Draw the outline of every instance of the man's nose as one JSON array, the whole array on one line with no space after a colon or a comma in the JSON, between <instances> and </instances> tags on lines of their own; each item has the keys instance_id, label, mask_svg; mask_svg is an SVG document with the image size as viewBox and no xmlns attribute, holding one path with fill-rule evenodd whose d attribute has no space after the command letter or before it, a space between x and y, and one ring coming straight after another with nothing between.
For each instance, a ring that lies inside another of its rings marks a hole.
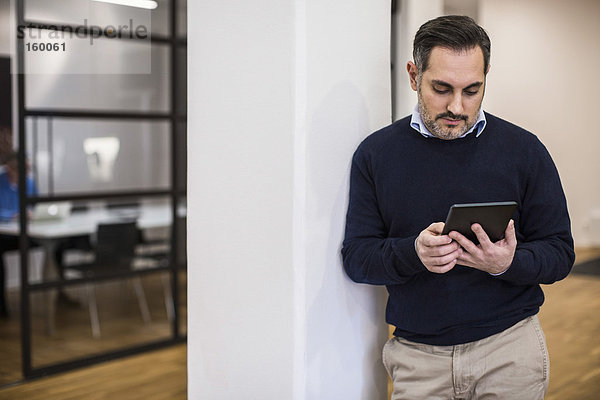
<instances>
[{"instance_id":1,"label":"man's nose","mask_svg":"<svg viewBox=\"0 0 600 400\"><path fill-rule=\"evenodd\" d=\"M450 102L447 107L447 110L454 114L455 115L459 115L463 114L462 95L457 93L452 98Z\"/></svg>"}]
</instances>

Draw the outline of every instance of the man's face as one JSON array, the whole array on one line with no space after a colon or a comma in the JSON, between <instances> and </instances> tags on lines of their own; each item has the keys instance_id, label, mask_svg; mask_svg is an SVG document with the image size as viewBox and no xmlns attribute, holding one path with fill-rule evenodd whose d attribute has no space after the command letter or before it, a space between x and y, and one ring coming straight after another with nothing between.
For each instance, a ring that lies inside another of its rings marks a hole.
<instances>
[{"instance_id":1,"label":"man's face","mask_svg":"<svg viewBox=\"0 0 600 400\"><path fill-rule=\"evenodd\" d=\"M484 60L482 50L477 46L469 50L457 52L446 48L434 47L430 53L428 69L419 75L414 63L409 63L407 67L412 87L418 93L418 106L424 124L432 134L439 138L447 140L455 139L461 136L475 124L479 113L485 90Z\"/></svg>"}]
</instances>

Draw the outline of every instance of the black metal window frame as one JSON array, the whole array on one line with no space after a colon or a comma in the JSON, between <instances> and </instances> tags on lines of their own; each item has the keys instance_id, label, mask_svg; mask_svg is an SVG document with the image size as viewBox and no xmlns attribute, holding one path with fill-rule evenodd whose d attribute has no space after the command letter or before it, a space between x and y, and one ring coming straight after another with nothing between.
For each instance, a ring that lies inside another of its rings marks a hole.
<instances>
[{"instance_id":1,"label":"black metal window frame","mask_svg":"<svg viewBox=\"0 0 600 400\"><path fill-rule=\"evenodd\" d=\"M180 61L176 50L187 47L187 39L177 37L178 0L170 0L170 36L150 35L150 42L167 45L170 53L170 98L169 112L160 113L152 112L128 112L83 110L79 111L70 111L62 109L34 109L25 107L24 37L17 38L17 94L18 118L16 122L19 145L18 151L19 169L19 222L20 228L19 243L21 282L20 281L22 370L24 379L30 379L77 368L108 360L161 348L186 341L186 336L180 330L178 274L183 266L178 264L177 249L179 226L182 222L177 213L179 202L186 197L186 189L177 187L178 177L187 171L180 171L177 154L181 132L178 128L178 124L187 121L187 115L177 112L180 78L177 73ZM97 281L98 279L83 278L56 282L30 283L28 277L28 232L27 207L37 203L71 200L126 199L157 196L168 196L171 200L172 226L171 224L169 266L108 276L101 279L119 279L163 271L170 271L174 311L174 316L171 326L171 336L165 339L91 355L36 368L32 364L31 308L30 294L39 291ZM26 190L26 126L25 121L26 117L43 118L102 119L123 120L168 121L170 128L171 162L171 178L170 188L166 190L149 190L115 191L105 193L58 195L28 197ZM24 0L16 0L16 14L18 26L44 27L50 25L35 21L26 21L24 17ZM121 38L118 40L140 40L133 38Z\"/></svg>"}]
</instances>

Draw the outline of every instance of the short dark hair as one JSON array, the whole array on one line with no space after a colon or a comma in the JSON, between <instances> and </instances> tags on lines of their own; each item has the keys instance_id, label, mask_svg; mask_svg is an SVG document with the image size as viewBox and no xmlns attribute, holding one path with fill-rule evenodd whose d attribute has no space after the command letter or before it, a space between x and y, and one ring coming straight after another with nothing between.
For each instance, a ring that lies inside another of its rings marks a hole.
<instances>
[{"instance_id":1,"label":"short dark hair","mask_svg":"<svg viewBox=\"0 0 600 400\"><path fill-rule=\"evenodd\" d=\"M470 49L476 46L480 47L483 53L484 59L484 74L487 73L490 58L491 46L491 42L485 30L481 27L471 18L467 16L451 15L443 16L430 20L422 25L416 33L413 44L413 57L419 73L425 72L429 65L429 57L431 52L434 47L438 46L457 51Z\"/></svg>"}]
</instances>

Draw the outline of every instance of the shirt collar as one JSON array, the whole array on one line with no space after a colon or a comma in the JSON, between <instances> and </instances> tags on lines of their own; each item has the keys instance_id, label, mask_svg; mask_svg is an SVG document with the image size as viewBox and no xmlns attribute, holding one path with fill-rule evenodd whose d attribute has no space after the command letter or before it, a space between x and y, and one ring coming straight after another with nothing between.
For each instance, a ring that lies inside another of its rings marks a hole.
<instances>
[{"instance_id":1,"label":"shirt collar","mask_svg":"<svg viewBox=\"0 0 600 400\"><path fill-rule=\"evenodd\" d=\"M410 126L420 133L422 136L429 138L435 137L427 128L423 122L422 118L417 105L416 105L413 112L411 117ZM471 129L470 129L459 138L465 137L472 132L476 130L476 138L480 135L484 129L487 123L485 116L485 114L481 108L476 122Z\"/></svg>"}]
</instances>

